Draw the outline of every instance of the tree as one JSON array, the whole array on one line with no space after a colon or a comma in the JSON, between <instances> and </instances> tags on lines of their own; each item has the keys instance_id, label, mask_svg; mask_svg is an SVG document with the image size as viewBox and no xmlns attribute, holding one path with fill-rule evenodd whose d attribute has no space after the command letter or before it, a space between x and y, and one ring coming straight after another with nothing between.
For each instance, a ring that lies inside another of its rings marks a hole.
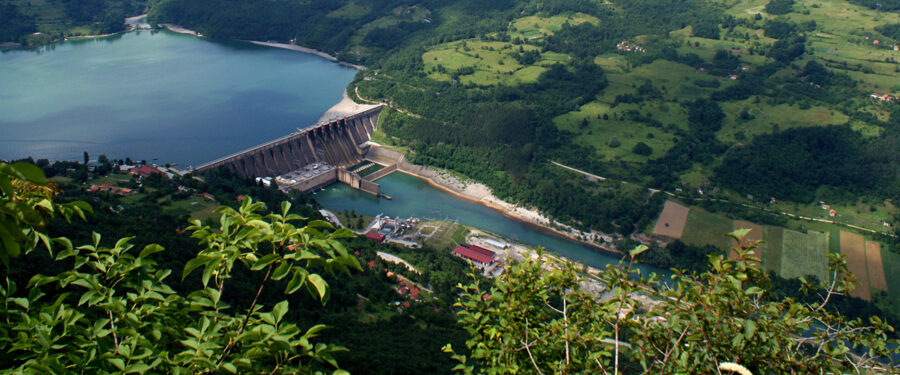
<instances>
[{"instance_id":1,"label":"tree","mask_svg":"<svg viewBox=\"0 0 900 375\"><path fill-rule=\"evenodd\" d=\"M718 254L709 255L710 270L699 274L675 270L669 286L662 285L655 274L647 278L632 263L647 247L641 246L630 252L630 261L608 266L595 277L583 277L575 265L552 262L530 259L505 266L503 274L492 287L475 282L462 287L458 303L458 320L470 333L471 358L454 354L450 346L444 348L460 363L455 370L468 373L479 371L490 374L521 373L651 373L655 374L710 373L738 370L755 373L840 373L870 370L880 373L897 370L890 358L899 352L896 339L886 338L893 328L874 316L867 322L847 319L828 310L827 305L832 296L848 293L855 282L841 255L830 255L832 281L821 289L803 280L804 291L818 290L822 297L819 302L808 304L791 299L774 300L769 289L769 281L753 252L758 243L744 243L743 238L749 230L743 229L728 235L743 245L734 250L738 257L729 260ZM586 284L598 289L591 293Z\"/></svg>"},{"instance_id":2,"label":"tree","mask_svg":"<svg viewBox=\"0 0 900 375\"><path fill-rule=\"evenodd\" d=\"M330 273L362 268L337 239L352 236L346 229L327 233L334 228L324 221L309 221L304 227L292 224L305 219L290 213L290 203L282 203L281 213L259 214L263 204L245 198L239 210L220 206L220 228L215 231L195 220L188 229L203 247L184 269L183 278L199 270L202 287L183 297L164 282L172 271L159 269L150 256L165 250L160 245L149 245L137 252L126 237L109 246L101 245L101 234L93 233L91 243L76 247L66 238L49 239L41 230L42 219L54 213L84 215L84 203L60 205L51 202L55 189L34 166L0 164L0 178L4 256L18 255L8 243L15 242L25 252L33 251L39 243L68 270L54 275L34 275L23 290L7 277L0 290L0 368L16 373L66 373L75 369L87 373L234 373L263 372L318 373L327 368L339 368L332 354L343 349L312 341L325 327L317 324L304 331L296 325L282 320L289 308L287 299L264 308L258 298L271 281L287 280L285 294L292 294L305 287L313 297L324 304L328 297L328 284L316 269ZM256 296L245 311L234 311L221 299L235 266L265 274L259 280ZM36 203L37 211L29 211L22 201ZM12 225L16 233L8 234Z\"/></svg>"},{"instance_id":3,"label":"tree","mask_svg":"<svg viewBox=\"0 0 900 375\"><path fill-rule=\"evenodd\" d=\"M652 148L643 142L639 142L633 147L632 152L638 155L647 156L651 155L653 151Z\"/></svg>"}]
</instances>

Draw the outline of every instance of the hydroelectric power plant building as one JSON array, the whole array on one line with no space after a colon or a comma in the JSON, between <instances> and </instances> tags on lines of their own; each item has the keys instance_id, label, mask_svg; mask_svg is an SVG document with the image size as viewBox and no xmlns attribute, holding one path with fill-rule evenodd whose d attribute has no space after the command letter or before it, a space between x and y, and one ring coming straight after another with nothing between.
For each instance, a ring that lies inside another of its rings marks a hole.
<instances>
[{"instance_id":1,"label":"hydroelectric power plant building","mask_svg":"<svg viewBox=\"0 0 900 375\"><path fill-rule=\"evenodd\" d=\"M260 177L272 177L282 189L294 189L306 192L321 188L337 181L344 182L354 188L377 195L381 195L380 186L373 181L397 169L392 165L364 178L347 169L364 161L375 148L370 142L372 134L375 130L383 106L379 105L344 118L302 129L283 137L235 154L224 157L197 167L196 171L201 172L224 167L235 173L249 178Z\"/></svg>"}]
</instances>

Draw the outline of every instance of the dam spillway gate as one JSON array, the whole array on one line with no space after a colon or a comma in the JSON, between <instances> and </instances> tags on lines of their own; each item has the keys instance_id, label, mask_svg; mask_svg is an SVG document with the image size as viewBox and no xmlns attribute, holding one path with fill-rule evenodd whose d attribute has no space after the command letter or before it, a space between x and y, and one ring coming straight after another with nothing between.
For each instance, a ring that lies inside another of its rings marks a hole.
<instances>
[{"instance_id":1,"label":"dam spillway gate","mask_svg":"<svg viewBox=\"0 0 900 375\"><path fill-rule=\"evenodd\" d=\"M344 118L302 129L286 136L216 160L202 165L196 168L197 173L224 167L237 174L247 177L271 177L284 189L296 189L306 192L321 188L337 181L344 182L352 187L380 196L380 188L378 184L362 178L357 174L346 169L365 160L372 134L375 130L383 106L379 105Z\"/></svg>"}]
</instances>

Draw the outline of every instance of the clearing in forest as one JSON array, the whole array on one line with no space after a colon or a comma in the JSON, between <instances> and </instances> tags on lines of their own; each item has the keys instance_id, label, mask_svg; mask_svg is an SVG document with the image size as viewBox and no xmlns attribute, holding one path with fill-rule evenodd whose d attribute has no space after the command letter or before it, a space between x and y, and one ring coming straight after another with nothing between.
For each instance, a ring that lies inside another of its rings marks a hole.
<instances>
[{"instance_id":1,"label":"clearing in forest","mask_svg":"<svg viewBox=\"0 0 900 375\"><path fill-rule=\"evenodd\" d=\"M845 231L841 231L841 253L845 255L849 271L852 272L857 280L861 285L851 292L851 296L861 298L867 300L871 300L871 294L866 262L866 257L865 240L861 235L854 233Z\"/></svg>"},{"instance_id":2,"label":"clearing in forest","mask_svg":"<svg viewBox=\"0 0 900 375\"><path fill-rule=\"evenodd\" d=\"M653 230L653 235L659 235L677 239L681 238L683 231L685 227L690 209L672 201L666 201L663 211L661 213Z\"/></svg>"},{"instance_id":3,"label":"clearing in forest","mask_svg":"<svg viewBox=\"0 0 900 375\"><path fill-rule=\"evenodd\" d=\"M866 241L866 260L870 286L875 289L880 290L887 290L887 286L882 259L880 242Z\"/></svg>"},{"instance_id":4,"label":"clearing in forest","mask_svg":"<svg viewBox=\"0 0 900 375\"><path fill-rule=\"evenodd\" d=\"M732 247L737 247L741 245L747 245L754 242L761 241L764 239L764 231L762 226L748 221L736 220L733 223L733 228L736 230L744 228L746 229L750 229L750 231L743 239L742 243L737 243L737 241L732 241ZM753 252L754 256L760 258L765 252L765 244L761 242ZM729 253L730 259L737 259L737 253L732 249Z\"/></svg>"},{"instance_id":5,"label":"clearing in forest","mask_svg":"<svg viewBox=\"0 0 900 375\"><path fill-rule=\"evenodd\" d=\"M783 235L783 239L781 263L781 276L785 278L797 278L811 275L816 277L821 284L829 282L828 271L828 257L827 259L829 234L820 232L810 231L806 233L785 229Z\"/></svg>"}]
</instances>

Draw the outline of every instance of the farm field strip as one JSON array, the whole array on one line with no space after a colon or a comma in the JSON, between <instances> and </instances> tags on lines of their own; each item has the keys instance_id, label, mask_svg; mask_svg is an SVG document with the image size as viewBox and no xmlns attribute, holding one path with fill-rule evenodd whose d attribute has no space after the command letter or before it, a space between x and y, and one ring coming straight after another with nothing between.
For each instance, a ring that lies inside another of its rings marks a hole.
<instances>
[{"instance_id":1,"label":"farm field strip","mask_svg":"<svg viewBox=\"0 0 900 375\"><path fill-rule=\"evenodd\" d=\"M690 209L672 201L666 201L663 209L653 230L653 234L677 239L681 238L689 215Z\"/></svg>"},{"instance_id":2,"label":"farm field strip","mask_svg":"<svg viewBox=\"0 0 900 375\"><path fill-rule=\"evenodd\" d=\"M861 285L851 292L851 296L858 297L867 300L871 300L871 294L869 280L866 265L866 257L865 240L861 235L854 233L845 231L841 231L841 251L846 257L848 269L854 274L857 280Z\"/></svg>"},{"instance_id":3,"label":"farm field strip","mask_svg":"<svg viewBox=\"0 0 900 375\"><path fill-rule=\"evenodd\" d=\"M816 276L821 284L829 281L827 270L828 260L826 255L828 250L828 233L810 231L806 234L792 230L784 230L781 263L781 276L785 278L796 278L809 275Z\"/></svg>"},{"instance_id":4,"label":"farm field strip","mask_svg":"<svg viewBox=\"0 0 900 375\"><path fill-rule=\"evenodd\" d=\"M866 241L866 258L869 282L871 287L878 290L887 290L887 284L884 271L884 267L882 261L881 248L880 243L871 241Z\"/></svg>"},{"instance_id":5,"label":"farm field strip","mask_svg":"<svg viewBox=\"0 0 900 375\"><path fill-rule=\"evenodd\" d=\"M766 250L762 256L762 265L765 270L772 271L781 276L781 264L783 241L783 228L775 226L767 226L765 229Z\"/></svg>"}]
</instances>

